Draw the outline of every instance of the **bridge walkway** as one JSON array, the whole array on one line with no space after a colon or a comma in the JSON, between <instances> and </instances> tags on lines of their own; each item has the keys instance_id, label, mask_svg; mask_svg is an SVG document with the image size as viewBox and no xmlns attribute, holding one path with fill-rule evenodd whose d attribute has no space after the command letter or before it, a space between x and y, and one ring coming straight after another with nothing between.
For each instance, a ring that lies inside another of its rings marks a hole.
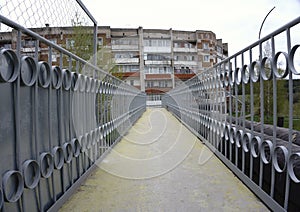
<instances>
[{"instance_id":1,"label":"bridge walkway","mask_svg":"<svg viewBox=\"0 0 300 212\"><path fill-rule=\"evenodd\" d=\"M148 108L142 116L122 139L99 164L96 170L60 209L61 212L68 211L270 211L267 207L211 152L208 148L171 114L163 108Z\"/></svg>"}]
</instances>

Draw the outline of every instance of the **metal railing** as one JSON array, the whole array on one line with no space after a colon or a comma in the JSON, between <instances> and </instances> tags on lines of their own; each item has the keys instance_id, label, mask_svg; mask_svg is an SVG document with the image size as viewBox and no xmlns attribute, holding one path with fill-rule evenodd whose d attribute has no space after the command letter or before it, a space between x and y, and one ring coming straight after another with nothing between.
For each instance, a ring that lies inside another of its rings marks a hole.
<instances>
[{"instance_id":1,"label":"metal railing","mask_svg":"<svg viewBox=\"0 0 300 212\"><path fill-rule=\"evenodd\" d=\"M300 211L300 204L298 199L300 176L300 144L299 105L299 91L298 87L300 71L300 17L282 27L224 60L205 72L199 74L182 85L168 92L162 99L163 105L176 116L202 140L268 207L275 211Z\"/></svg>"},{"instance_id":2,"label":"metal railing","mask_svg":"<svg viewBox=\"0 0 300 212\"><path fill-rule=\"evenodd\" d=\"M146 95L135 88L127 84L38 34L4 16L0 15L1 27L6 26L14 30L16 37L13 49L0 48L0 159L1 163L0 168L0 211L56 211L61 205L75 190L96 166L97 162L102 159L146 109ZM34 56L22 55L21 44L24 37L30 37L34 44ZM41 46L47 50L42 53L49 56L47 61L39 61L41 54L39 50ZM51 56L55 52L59 54L59 65L53 65ZM65 66L62 58L69 58L69 63Z\"/></svg>"}]
</instances>

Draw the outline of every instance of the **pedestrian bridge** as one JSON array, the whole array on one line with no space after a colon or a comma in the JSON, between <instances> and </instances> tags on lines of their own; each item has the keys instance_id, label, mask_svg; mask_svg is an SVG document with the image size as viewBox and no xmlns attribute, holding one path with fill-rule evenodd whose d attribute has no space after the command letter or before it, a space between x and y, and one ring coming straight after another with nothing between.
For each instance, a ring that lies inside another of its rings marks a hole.
<instances>
[{"instance_id":1,"label":"pedestrian bridge","mask_svg":"<svg viewBox=\"0 0 300 212\"><path fill-rule=\"evenodd\" d=\"M96 66L97 40L93 39L95 58L88 62L62 47L5 16L0 15L1 27L14 30L13 43L0 49L0 207L1 211L121 211L202 211L211 210L300 211L298 196L300 189L300 120L299 88L300 62L299 17L205 71L200 73L164 95L161 100L161 107L146 107L146 94L127 84ZM94 25L94 35L97 35L97 23L81 2L75 0ZM30 49L20 49L24 38L34 46ZM54 65L52 58L53 54L60 55L59 65ZM55 12L55 21L59 14Z\"/></svg>"}]
</instances>

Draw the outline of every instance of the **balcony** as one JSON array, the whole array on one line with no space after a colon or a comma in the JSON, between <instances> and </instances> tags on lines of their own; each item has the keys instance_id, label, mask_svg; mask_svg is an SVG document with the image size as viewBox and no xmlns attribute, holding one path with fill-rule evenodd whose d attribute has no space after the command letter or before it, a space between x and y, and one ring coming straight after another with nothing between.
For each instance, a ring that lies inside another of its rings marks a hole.
<instances>
[{"instance_id":1,"label":"balcony","mask_svg":"<svg viewBox=\"0 0 300 212\"><path fill-rule=\"evenodd\" d=\"M171 53L171 47L165 47L149 46L145 46L144 48L144 52L147 53L149 52L154 53Z\"/></svg>"},{"instance_id":2,"label":"balcony","mask_svg":"<svg viewBox=\"0 0 300 212\"><path fill-rule=\"evenodd\" d=\"M187 80L193 77L194 75L195 77L195 73L175 73L174 76L175 74L175 78L182 80Z\"/></svg>"},{"instance_id":3,"label":"balcony","mask_svg":"<svg viewBox=\"0 0 300 212\"><path fill-rule=\"evenodd\" d=\"M158 79L158 80L165 79L171 79L171 74L146 74L146 76L145 74L146 80L151 80L149 79L153 80Z\"/></svg>"},{"instance_id":4,"label":"balcony","mask_svg":"<svg viewBox=\"0 0 300 212\"><path fill-rule=\"evenodd\" d=\"M137 45L113 45L111 46L112 50L129 51L127 50L133 51L131 50L137 51L139 50L139 46Z\"/></svg>"},{"instance_id":5,"label":"balcony","mask_svg":"<svg viewBox=\"0 0 300 212\"><path fill-rule=\"evenodd\" d=\"M145 60L145 65L170 65L173 63L169 60L159 61L155 60Z\"/></svg>"},{"instance_id":6,"label":"balcony","mask_svg":"<svg viewBox=\"0 0 300 212\"><path fill-rule=\"evenodd\" d=\"M118 78L123 80L124 79L130 77L138 77L140 76L140 72L114 72L116 73L112 73L112 75Z\"/></svg>"},{"instance_id":7,"label":"balcony","mask_svg":"<svg viewBox=\"0 0 300 212\"><path fill-rule=\"evenodd\" d=\"M158 87L149 87L145 89L145 92L148 94L162 94L167 92L171 90L173 88L171 87L160 87L156 86Z\"/></svg>"},{"instance_id":8,"label":"balcony","mask_svg":"<svg viewBox=\"0 0 300 212\"><path fill-rule=\"evenodd\" d=\"M175 52L179 52L190 53L197 52L197 48L184 48L174 47L173 50Z\"/></svg>"},{"instance_id":9,"label":"balcony","mask_svg":"<svg viewBox=\"0 0 300 212\"><path fill-rule=\"evenodd\" d=\"M174 61L174 65L177 66L197 66L198 65L197 61Z\"/></svg>"},{"instance_id":10,"label":"balcony","mask_svg":"<svg viewBox=\"0 0 300 212\"><path fill-rule=\"evenodd\" d=\"M138 64L139 62L139 58L115 58L115 62L118 64L129 64L127 63L132 64Z\"/></svg>"}]
</instances>

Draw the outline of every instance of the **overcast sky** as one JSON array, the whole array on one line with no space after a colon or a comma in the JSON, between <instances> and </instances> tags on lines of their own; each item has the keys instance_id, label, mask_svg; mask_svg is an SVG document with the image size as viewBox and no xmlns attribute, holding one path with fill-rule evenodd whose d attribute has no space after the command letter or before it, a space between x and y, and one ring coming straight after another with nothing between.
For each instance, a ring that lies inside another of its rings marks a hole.
<instances>
[{"instance_id":1,"label":"overcast sky","mask_svg":"<svg viewBox=\"0 0 300 212\"><path fill-rule=\"evenodd\" d=\"M258 39L259 31L262 21L269 11L275 6L276 8L271 12L263 26L261 38L292 20L300 16L300 0L225 0L186 0L178 2L173 0L153 0L149 1L133 0L114 0L106 1L82 0L97 21L99 26L106 26L126 28L136 28L140 26L147 28L183 30L209 30L214 32L218 38L222 38L224 43L229 43L229 54L231 55L252 43Z\"/></svg>"}]
</instances>

